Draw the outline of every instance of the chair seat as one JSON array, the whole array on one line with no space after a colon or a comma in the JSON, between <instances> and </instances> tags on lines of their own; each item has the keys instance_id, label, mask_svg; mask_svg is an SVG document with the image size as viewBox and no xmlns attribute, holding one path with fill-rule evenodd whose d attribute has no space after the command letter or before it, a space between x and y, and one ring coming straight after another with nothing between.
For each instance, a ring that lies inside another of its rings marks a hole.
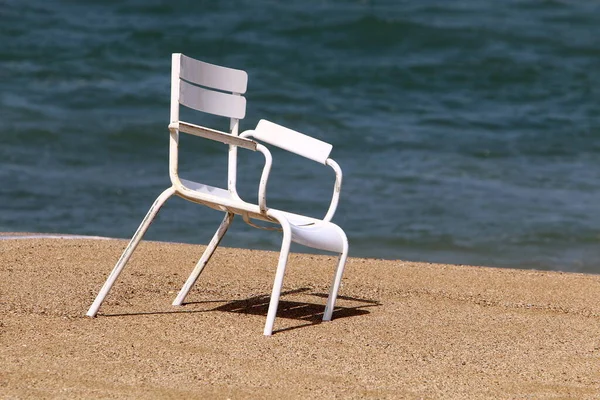
<instances>
[{"instance_id":1,"label":"chair seat","mask_svg":"<svg viewBox=\"0 0 600 400\"><path fill-rule=\"evenodd\" d=\"M267 211L267 215L272 214L283 215L289 223L292 231L292 241L311 248L341 253L343 250L345 234L341 228L334 223L324 221L314 218L271 208ZM231 207L227 207L215 204L212 208L218 209L222 211L230 211L240 215L246 214L251 218L258 219L274 223L273 218L269 218L260 212L259 207L254 204L245 202L227 190L183 179L181 181L185 188L197 193L202 197L206 197L206 201L210 201L210 197L215 197L219 199L220 204L226 203L231 203Z\"/></svg>"},{"instance_id":2,"label":"chair seat","mask_svg":"<svg viewBox=\"0 0 600 400\"><path fill-rule=\"evenodd\" d=\"M342 253L344 249L345 235L342 229L334 223L316 220L318 222L298 225L290 220L292 235L292 241L305 246L317 249L334 252ZM290 213L283 212L287 217Z\"/></svg>"},{"instance_id":3,"label":"chair seat","mask_svg":"<svg viewBox=\"0 0 600 400\"><path fill-rule=\"evenodd\" d=\"M207 195L212 196L231 201L241 201L236 197L229 191L225 189L215 187L195 182L189 180L181 179L181 183L188 189L203 195Z\"/></svg>"}]
</instances>

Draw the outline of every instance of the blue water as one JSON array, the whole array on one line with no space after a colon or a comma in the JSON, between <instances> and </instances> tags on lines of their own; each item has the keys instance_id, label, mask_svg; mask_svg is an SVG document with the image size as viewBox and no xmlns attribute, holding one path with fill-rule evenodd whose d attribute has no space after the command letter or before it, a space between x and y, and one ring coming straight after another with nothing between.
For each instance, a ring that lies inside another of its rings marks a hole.
<instances>
[{"instance_id":1,"label":"blue water","mask_svg":"<svg viewBox=\"0 0 600 400\"><path fill-rule=\"evenodd\" d=\"M170 53L180 52L205 61L246 70L249 74L248 109L241 129L250 129L264 117L334 144L333 154L346 173L337 221L349 235L352 256L600 273L600 3L588 1L341 1L285 2L281 1L183 2L139 0L95 1L4 0L0 2L0 231L34 231L130 237L156 196L168 185L168 130ZM274 151L275 163L269 194L270 205L316 216L326 212L334 174L298 157ZM147 239L206 244L221 219L221 214L178 199L170 200L148 232ZM180 175L203 182L224 185L226 153L221 146L186 136ZM253 230L238 221L223 242L227 246L278 249L280 234ZM242 197L254 198L261 156L241 152ZM208 121L216 128L226 129L226 121Z\"/></svg>"}]
</instances>

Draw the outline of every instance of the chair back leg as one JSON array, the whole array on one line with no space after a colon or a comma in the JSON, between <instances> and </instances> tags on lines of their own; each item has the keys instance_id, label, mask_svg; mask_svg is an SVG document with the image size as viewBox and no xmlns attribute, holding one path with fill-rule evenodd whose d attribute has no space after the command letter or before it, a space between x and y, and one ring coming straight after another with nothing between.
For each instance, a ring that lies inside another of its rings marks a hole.
<instances>
[{"instance_id":1,"label":"chair back leg","mask_svg":"<svg viewBox=\"0 0 600 400\"><path fill-rule=\"evenodd\" d=\"M110 274L87 313L85 314L90 317L95 317L103 301L126 264L150 225L167 199L175 193L175 189L171 186L160 194L151 207L135 233Z\"/></svg>"},{"instance_id":2,"label":"chair back leg","mask_svg":"<svg viewBox=\"0 0 600 400\"><path fill-rule=\"evenodd\" d=\"M227 212L217 231L216 232L190 275L173 302L174 307L182 305L184 300L192 286L194 285L200 275L227 231L234 217L234 213Z\"/></svg>"}]
</instances>

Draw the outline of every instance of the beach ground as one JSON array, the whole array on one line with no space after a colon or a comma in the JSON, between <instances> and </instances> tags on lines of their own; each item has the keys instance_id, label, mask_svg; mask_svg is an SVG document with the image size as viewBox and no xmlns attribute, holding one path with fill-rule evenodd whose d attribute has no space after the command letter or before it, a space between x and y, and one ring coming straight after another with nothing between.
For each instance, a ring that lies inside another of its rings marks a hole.
<instances>
[{"instance_id":1,"label":"beach ground","mask_svg":"<svg viewBox=\"0 0 600 400\"><path fill-rule=\"evenodd\" d=\"M94 319L84 315L127 242L122 240L38 238L0 240L0 398L29 398L310 399L345 398L568 399L600 398L600 276L566 273L459 266L385 260L349 258L333 322L320 322L337 258L299 253L291 255L273 337L262 335L278 253L220 247L181 308L170 305L205 247L196 245L142 242Z\"/></svg>"}]
</instances>

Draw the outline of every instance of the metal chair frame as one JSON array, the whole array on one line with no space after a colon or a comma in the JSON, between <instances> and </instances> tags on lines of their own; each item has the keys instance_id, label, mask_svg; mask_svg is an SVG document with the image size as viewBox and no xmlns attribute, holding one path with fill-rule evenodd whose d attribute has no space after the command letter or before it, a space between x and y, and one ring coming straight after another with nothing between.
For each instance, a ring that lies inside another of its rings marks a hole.
<instances>
[{"instance_id":1,"label":"metal chair frame","mask_svg":"<svg viewBox=\"0 0 600 400\"><path fill-rule=\"evenodd\" d=\"M172 305L180 306L212 256L236 215L241 215L244 221L257 228L252 219L279 224L284 234L263 334L267 336L272 334L286 267L292 241L306 246L339 254L339 260L323 316L324 321L331 320L348 253L348 242L344 231L331 221L337 208L342 182L342 171L338 164L329 157L332 148L330 144L262 119L255 129L239 133L239 121L245 117L246 101L243 95L247 87L247 73L243 71L210 64L177 53L172 55L171 89L169 174L172 185L160 194L151 207L111 272L87 313L91 318L96 315L102 303L163 204L174 194L187 200L225 212L224 218L189 277L174 300ZM267 185L272 162L270 151L260 141L297 154L332 168L336 177L330 207L322 219L316 219L267 207ZM179 139L180 132L223 143L229 145L227 190L179 178L178 168ZM237 174L237 148L260 152L264 155L265 161L258 189L258 204L249 203L241 199L236 190ZM220 131L182 121L179 117L180 105L204 112L230 118L230 133Z\"/></svg>"}]
</instances>

